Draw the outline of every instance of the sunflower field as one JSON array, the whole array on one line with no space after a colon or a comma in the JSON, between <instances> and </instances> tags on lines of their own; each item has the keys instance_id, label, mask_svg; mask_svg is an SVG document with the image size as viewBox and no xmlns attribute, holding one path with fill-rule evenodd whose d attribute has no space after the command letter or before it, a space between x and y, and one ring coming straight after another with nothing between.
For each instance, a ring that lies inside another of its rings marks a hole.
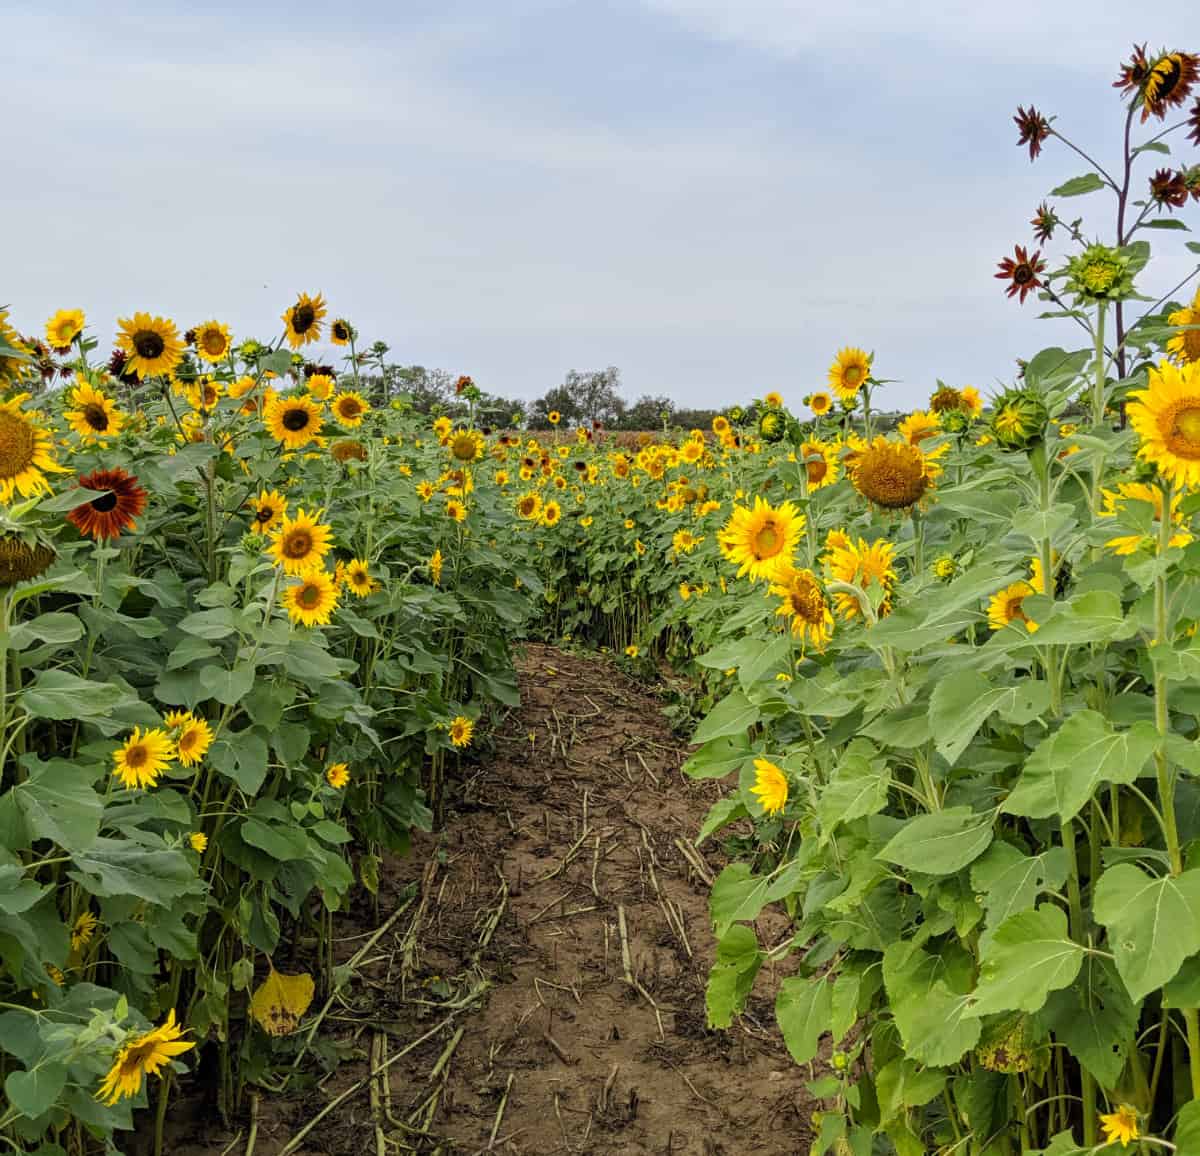
<instances>
[{"instance_id":1,"label":"sunflower field","mask_svg":"<svg viewBox=\"0 0 1200 1156\"><path fill-rule=\"evenodd\" d=\"M1038 351L994 394L938 382L923 410L887 415L886 356L842 348L824 384L787 403L777 391L728 409L706 429L644 436L624 448L591 427L546 438L477 423L478 387L463 377L457 417L418 414L320 294L299 294L271 342L235 337L215 319L187 329L149 311L122 318L111 354L72 307L27 336L0 310L0 943L0 1137L12 1151L50 1156L117 1150L137 1119L160 1152L171 1099L190 1079L214 1080L223 1113L238 1113L247 1086L269 1086L279 1052L341 981L331 948L333 917L437 819L494 717L517 704L512 647L533 636L607 648L646 678L664 666L688 680L693 749L685 772L729 785L697 834L732 855L710 894L716 956L707 991L708 1026L726 1028L743 1009L765 964L780 971L776 1024L818 1111L814 1153L1085 1153L1116 1145L1200 1153L1200 301L1196 241L1161 246L1187 275L1161 299L1148 296L1159 234L1171 241L1200 197L1200 164L1144 172L1184 141L1200 146L1200 101L1187 117L1200 57L1138 49L1120 71L1124 155L1057 186L997 275L1018 305L1040 300L1079 345ZM1031 160L1057 142L1086 157L1045 115L1023 106L1015 119ZM1111 199L1115 224L1068 215L1062 201ZM277 972L278 949L309 942L312 973ZM787 913L788 934L762 943L755 922L767 907ZM308 359L326 341L337 365Z\"/></svg>"}]
</instances>

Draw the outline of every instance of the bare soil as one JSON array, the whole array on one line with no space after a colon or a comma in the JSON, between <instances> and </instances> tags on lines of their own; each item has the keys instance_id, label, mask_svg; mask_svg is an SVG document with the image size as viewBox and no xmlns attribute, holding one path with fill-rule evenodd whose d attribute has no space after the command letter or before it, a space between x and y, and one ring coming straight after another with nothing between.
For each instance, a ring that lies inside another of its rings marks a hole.
<instances>
[{"instance_id":1,"label":"bare soil","mask_svg":"<svg viewBox=\"0 0 1200 1156\"><path fill-rule=\"evenodd\" d=\"M806 1152L812 1103L802 1087L810 1072L793 1065L772 1022L775 975L765 968L745 1015L727 1032L706 1029L704 992L715 945L707 912L707 888L724 863L715 847L695 848L692 839L721 785L689 781L679 770L687 752L672 734L655 697L604 659L531 644L520 662L522 703L495 735L496 753L464 771L443 830L416 841L411 857L386 863L377 910L351 911L338 925L337 957L345 961L387 923L321 1027L347 1058L304 1094L261 1097L240 1133L214 1129L203 1114L181 1108L172 1125L171 1156L243 1155L253 1126L255 1156L356 1156L394 1152L536 1156L614 1153L701 1156ZM777 943L787 925L768 916L759 926L760 942Z\"/></svg>"}]
</instances>

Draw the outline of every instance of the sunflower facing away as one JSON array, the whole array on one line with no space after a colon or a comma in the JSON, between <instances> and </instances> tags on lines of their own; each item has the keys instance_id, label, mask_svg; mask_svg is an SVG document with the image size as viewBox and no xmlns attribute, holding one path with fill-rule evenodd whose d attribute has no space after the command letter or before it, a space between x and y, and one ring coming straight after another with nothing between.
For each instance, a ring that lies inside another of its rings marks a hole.
<instances>
[{"instance_id":1,"label":"sunflower facing away","mask_svg":"<svg viewBox=\"0 0 1200 1156\"><path fill-rule=\"evenodd\" d=\"M58 310L46 323L45 332L47 344L59 351L67 350L76 337L81 333L86 323L83 311L76 309Z\"/></svg>"},{"instance_id":2,"label":"sunflower facing away","mask_svg":"<svg viewBox=\"0 0 1200 1156\"><path fill-rule=\"evenodd\" d=\"M176 711L168 714L164 720L166 728L175 732L175 742L178 761L185 767L190 767L199 763L213 742L214 736L210 725L205 719L195 717L190 711Z\"/></svg>"},{"instance_id":3,"label":"sunflower facing away","mask_svg":"<svg viewBox=\"0 0 1200 1156\"><path fill-rule=\"evenodd\" d=\"M105 439L119 435L126 420L125 415L119 411L111 398L83 378L79 378L76 386L69 391L67 399L70 409L64 410L63 417L85 445L96 444L104 445Z\"/></svg>"},{"instance_id":4,"label":"sunflower facing away","mask_svg":"<svg viewBox=\"0 0 1200 1156\"><path fill-rule=\"evenodd\" d=\"M123 1098L133 1097L141 1090L144 1076L156 1074L175 1057L193 1048L194 1042L181 1040L186 1030L176 1025L175 1012L172 1008L163 1024L146 1033L128 1038L116 1054L113 1065L104 1078L95 1098L110 1106Z\"/></svg>"},{"instance_id":5,"label":"sunflower facing away","mask_svg":"<svg viewBox=\"0 0 1200 1156\"><path fill-rule=\"evenodd\" d=\"M97 470L79 477L77 485L90 490L107 491L94 499L75 507L67 513L67 518L80 532L97 540L118 538L125 530L136 529L136 519L145 509L148 493L139 486L136 478L119 467L107 470Z\"/></svg>"},{"instance_id":6,"label":"sunflower facing away","mask_svg":"<svg viewBox=\"0 0 1200 1156\"><path fill-rule=\"evenodd\" d=\"M311 569L302 574L299 582L287 588L282 597L282 602L291 621L309 627L329 624L331 614L338 604L338 589L333 577L323 570Z\"/></svg>"},{"instance_id":7,"label":"sunflower facing away","mask_svg":"<svg viewBox=\"0 0 1200 1156\"><path fill-rule=\"evenodd\" d=\"M294 519L285 514L271 535L271 543L267 551L286 574L294 576L322 566L324 557L330 548L331 528L317 521L319 515L311 515L300 507Z\"/></svg>"},{"instance_id":8,"label":"sunflower facing away","mask_svg":"<svg viewBox=\"0 0 1200 1156\"><path fill-rule=\"evenodd\" d=\"M435 585L440 585L444 559L440 548L436 548L428 563L431 577Z\"/></svg>"},{"instance_id":9,"label":"sunflower facing away","mask_svg":"<svg viewBox=\"0 0 1200 1156\"><path fill-rule=\"evenodd\" d=\"M909 509L923 498L940 470L922 451L918 445L895 441L879 436L857 455L850 471L851 480L856 490L869 501L882 508L892 510Z\"/></svg>"},{"instance_id":10,"label":"sunflower facing away","mask_svg":"<svg viewBox=\"0 0 1200 1156\"><path fill-rule=\"evenodd\" d=\"M757 757L754 761L755 773L755 782L750 791L757 799L766 815L773 815L783 810L788 800L788 781L782 769L768 760Z\"/></svg>"},{"instance_id":11,"label":"sunflower facing away","mask_svg":"<svg viewBox=\"0 0 1200 1156\"><path fill-rule=\"evenodd\" d=\"M931 406L931 412L916 410L906 417L898 426L898 431L905 441L912 445L916 445L927 438L934 437L941 433L942 425L938 414Z\"/></svg>"},{"instance_id":12,"label":"sunflower facing away","mask_svg":"<svg viewBox=\"0 0 1200 1156\"><path fill-rule=\"evenodd\" d=\"M793 503L785 501L777 508L773 508L760 496L755 496L753 508L735 506L729 521L719 533L718 538L724 557L739 566L738 576L748 575L753 580L764 579L773 580L782 569L789 565L798 540L804 528L805 520Z\"/></svg>"},{"instance_id":13,"label":"sunflower facing away","mask_svg":"<svg viewBox=\"0 0 1200 1156\"><path fill-rule=\"evenodd\" d=\"M806 642L810 642L818 651L822 651L832 635L834 622L824 591L810 570L791 570L781 577L779 582L770 586L770 592L782 600L775 614L789 617L792 635L799 640L802 650Z\"/></svg>"},{"instance_id":14,"label":"sunflower facing away","mask_svg":"<svg viewBox=\"0 0 1200 1156\"><path fill-rule=\"evenodd\" d=\"M1190 326L1195 328L1185 329L1170 339L1167 344L1167 352L1176 363L1183 364L1200 362L1200 289L1198 289L1191 305L1171 313L1168 317L1168 324L1172 326Z\"/></svg>"},{"instance_id":15,"label":"sunflower facing away","mask_svg":"<svg viewBox=\"0 0 1200 1156\"><path fill-rule=\"evenodd\" d=\"M890 613L897 577L894 567L895 545L882 538L868 544L862 537L855 542L843 530L833 530L827 535L824 561L830 580L855 586L863 590L872 601L878 599L878 616ZM839 591L834 593L835 608L842 619L851 620L864 615L864 609L858 597L851 592Z\"/></svg>"},{"instance_id":16,"label":"sunflower facing away","mask_svg":"<svg viewBox=\"0 0 1200 1156\"><path fill-rule=\"evenodd\" d=\"M839 351L828 373L828 384L842 401L855 398L862 387L867 381L871 372L871 357L863 350L852 347L846 347Z\"/></svg>"},{"instance_id":17,"label":"sunflower facing away","mask_svg":"<svg viewBox=\"0 0 1200 1156\"><path fill-rule=\"evenodd\" d=\"M266 426L271 435L288 449L293 450L303 448L319 434L322 427L322 407L306 394L277 396L266 405L264 416Z\"/></svg>"},{"instance_id":18,"label":"sunflower facing away","mask_svg":"<svg viewBox=\"0 0 1200 1156\"><path fill-rule=\"evenodd\" d=\"M251 520L253 530L261 534L267 534L278 525L285 514L288 506L288 500L276 490L268 491L262 490L254 502Z\"/></svg>"},{"instance_id":19,"label":"sunflower facing away","mask_svg":"<svg viewBox=\"0 0 1200 1156\"><path fill-rule=\"evenodd\" d=\"M287 309L282 317L285 327L285 337L289 345L294 349L299 349L305 345L319 340L321 333L321 322L328 310L321 294L311 297L307 294L302 293L295 304Z\"/></svg>"},{"instance_id":20,"label":"sunflower facing away","mask_svg":"<svg viewBox=\"0 0 1200 1156\"><path fill-rule=\"evenodd\" d=\"M115 343L126 355L123 371L135 373L142 377L173 373L182 358L185 347L173 321L141 312L136 312L131 319L118 319L119 330Z\"/></svg>"},{"instance_id":21,"label":"sunflower facing away","mask_svg":"<svg viewBox=\"0 0 1200 1156\"><path fill-rule=\"evenodd\" d=\"M231 338L227 326L212 319L199 325L194 329L194 344L198 357L213 364L222 360L228 355L231 348Z\"/></svg>"},{"instance_id":22,"label":"sunflower facing away","mask_svg":"<svg viewBox=\"0 0 1200 1156\"><path fill-rule=\"evenodd\" d=\"M1131 1142L1139 1139L1138 1116L1135 1108L1122 1102L1113 1112L1098 1115L1103 1132L1106 1146L1119 1142L1124 1149Z\"/></svg>"},{"instance_id":23,"label":"sunflower facing away","mask_svg":"<svg viewBox=\"0 0 1200 1156\"><path fill-rule=\"evenodd\" d=\"M1163 477L1179 486L1192 487L1200 484L1200 362L1192 362L1180 367L1165 362L1149 370L1148 388L1132 392L1127 411L1129 422L1140 438L1139 458L1155 464Z\"/></svg>"},{"instance_id":24,"label":"sunflower facing away","mask_svg":"<svg viewBox=\"0 0 1200 1156\"><path fill-rule=\"evenodd\" d=\"M32 416L22 412L22 403L31 396L27 393L22 393L0 404L0 501L10 504L16 492L25 497L51 493L51 488L45 476L46 472L67 472L57 464L52 456L53 441L50 433L38 425Z\"/></svg>"},{"instance_id":25,"label":"sunflower facing away","mask_svg":"<svg viewBox=\"0 0 1200 1156\"><path fill-rule=\"evenodd\" d=\"M330 403L331 411L336 421L345 428L355 428L361 425L365 416L369 412L370 407L366 400L358 393L353 391L346 391L336 394Z\"/></svg>"},{"instance_id":26,"label":"sunflower facing away","mask_svg":"<svg viewBox=\"0 0 1200 1156\"><path fill-rule=\"evenodd\" d=\"M175 745L165 731L159 728L150 729L142 732L141 728L135 728L131 736L125 741L124 745L113 752L114 774L124 786L131 789L153 787L176 754Z\"/></svg>"}]
</instances>

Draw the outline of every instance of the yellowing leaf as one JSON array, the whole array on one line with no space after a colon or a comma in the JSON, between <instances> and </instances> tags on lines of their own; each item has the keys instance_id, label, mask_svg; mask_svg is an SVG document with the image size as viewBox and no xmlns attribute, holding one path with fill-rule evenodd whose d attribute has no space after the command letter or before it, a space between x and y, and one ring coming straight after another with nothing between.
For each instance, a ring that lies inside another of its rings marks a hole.
<instances>
[{"instance_id":1,"label":"yellowing leaf","mask_svg":"<svg viewBox=\"0 0 1200 1156\"><path fill-rule=\"evenodd\" d=\"M295 1031L313 999L315 986L310 974L287 975L279 973L272 966L268 976L253 994L250 1006L252 1017L271 1036L285 1036Z\"/></svg>"}]
</instances>

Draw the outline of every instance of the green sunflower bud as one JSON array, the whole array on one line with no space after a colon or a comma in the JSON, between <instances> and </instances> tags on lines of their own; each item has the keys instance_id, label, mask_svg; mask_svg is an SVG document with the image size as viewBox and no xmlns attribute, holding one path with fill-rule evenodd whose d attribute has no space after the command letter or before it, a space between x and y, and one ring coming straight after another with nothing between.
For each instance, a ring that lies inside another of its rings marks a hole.
<instances>
[{"instance_id":1,"label":"green sunflower bud","mask_svg":"<svg viewBox=\"0 0 1200 1156\"><path fill-rule=\"evenodd\" d=\"M1028 449L1041 442L1048 422L1048 412L1040 395L1030 388L1010 388L1003 393L995 400L991 422L991 432L998 444L1008 449L1020 450Z\"/></svg>"},{"instance_id":2,"label":"green sunflower bud","mask_svg":"<svg viewBox=\"0 0 1200 1156\"><path fill-rule=\"evenodd\" d=\"M1124 250L1097 243L1088 245L1080 254L1068 260L1066 287L1081 302L1099 302L1123 300L1134 294L1133 274L1133 259Z\"/></svg>"}]
</instances>

